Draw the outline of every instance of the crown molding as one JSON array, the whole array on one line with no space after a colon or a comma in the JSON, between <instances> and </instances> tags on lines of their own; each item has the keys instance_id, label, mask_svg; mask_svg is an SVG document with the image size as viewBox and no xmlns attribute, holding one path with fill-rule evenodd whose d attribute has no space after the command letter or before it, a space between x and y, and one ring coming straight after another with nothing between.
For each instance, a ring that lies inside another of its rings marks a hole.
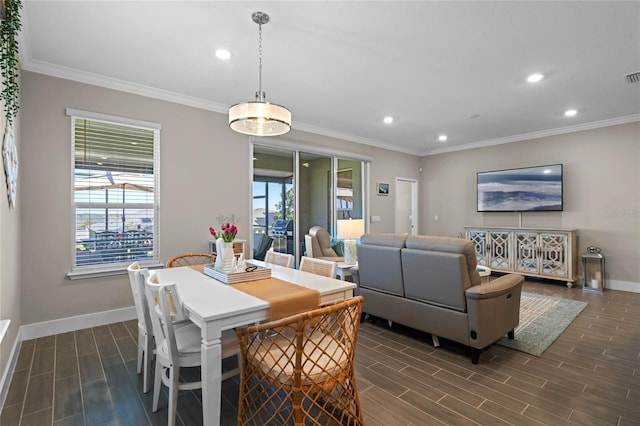
<instances>
[{"instance_id":1,"label":"crown molding","mask_svg":"<svg viewBox=\"0 0 640 426\"><path fill-rule=\"evenodd\" d=\"M228 111L228 106L200 98L183 95L173 92L109 77L97 74L77 70L36 60L29 60L23 66L24 70L101 87L171 102L193 107L226 114Z\"/></svg>"},{"instance_id":2,"label":"crown molding","mask_svg":"<svg viewBox=\"0 0 640 426\"><path fill-rule=\"evenodd\" d=\"M418 156L423 155L420 151L396 145L394 145L371 139L340 132L333 130L302 123L295 123L295 126L291 126L295 129L319 135L330 137L347 141L376 147L389 150Z\"/></svg>"},{"instance_id":3,"label":"crown molding","mask_svg":"<svg viewBox=\"0 0 640 426\"><path fill-rule=\"evenodd\" d=\"M558 128L500 138L475 142L462 145L432 149L423 151L418 155L427 156L491 146L541 138L588 130L640 121L640 114L626 116L620 117Z\"/></svg>"},{"instance_id":4,"label":"crown molding","mask_svg":"<svg viewBox=\"0 0 640 426\"><path fill-rule=\"evenodd\" d=\"M632 115L558 128L494 139L474 142L465 144L421 150L416 150L375 140L320 127L301 122L294 122L292 128L297 130L388 150L419 156L427 156L516 142L605 127L632 122L640 121L640 114ZM228 113L229 106L199 98L184 95L173 92L100 75L31 59L30 51L22 51L22 69L33 72L143 96L175 103L224 114ZM29 46L27 42L22 46ZM25 35L23 30L21 36Z\"/></svg>"}]
</instances>

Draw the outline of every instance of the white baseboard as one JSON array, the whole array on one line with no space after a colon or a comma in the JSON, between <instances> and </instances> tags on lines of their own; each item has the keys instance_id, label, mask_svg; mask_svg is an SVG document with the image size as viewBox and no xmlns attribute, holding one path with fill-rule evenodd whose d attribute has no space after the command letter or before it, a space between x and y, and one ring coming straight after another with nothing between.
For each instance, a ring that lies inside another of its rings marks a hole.
<instances>
[{"instance_id":1,"label":"white baseboard","mask_svg":"<svg viewBox=\"0 0 640 426\"><path fill-rule=\"evenodd\" d=\"M606 287L605 290L608 289L625 291L629 292L640 293L640 283L623 281L615 280L610 280L605 282Z\"/></svg>"},{"instance_id":2,"label":"white baseboard","mask_svg":"<svg viewBox=\"0 0 640 426\"><path fill-rule=\"evenodd\" d=\"M72 317L49 321L31 324L21 326L19 334L20 340L28 340L76 330L130 320L137 318L136 314L135 307L130 307L94 313Z\"/></svg>"},{"instance_id":3,"label":"white baseboard","mask_svg":"<svg viewBox=\"0 0 640 426\"><path fill-rule=\"evenodd\" d=\"M21 345L21 341L18 333L16 336L5 370L0 381L0 407L4 407L4 403L6 399L14 370L17 363L19 352Z\"/></svg>"}]
</instances>

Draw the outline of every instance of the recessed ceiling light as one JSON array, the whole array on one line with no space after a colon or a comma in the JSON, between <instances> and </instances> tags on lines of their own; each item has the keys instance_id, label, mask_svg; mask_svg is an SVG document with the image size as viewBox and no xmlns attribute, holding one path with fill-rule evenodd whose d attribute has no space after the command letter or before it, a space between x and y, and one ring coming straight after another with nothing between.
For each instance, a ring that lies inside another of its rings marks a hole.
<instances>
[{"instance_id":1,"label":"recessed ceiling light","mask_svg":"<svg viewBox=\"0 0 640 426\"><path fill-rule=\"evenodd\" d=\"M569 109L564 112L564 115L568 117L572 117L576 115L577 115L577 110L573 109Z\"/></svg>"},{"instance_id":2,"label":"recessed ceiling light","mask_svg":"<svg viewBox=\"0 0 640 426\"><path fill-rule=\"evenodd\" d=\"M394 122L394 118L390 116L386 116L385 118L384 116L383 122L386 124L390 124Z\"/></svg>"},{"instance_id":3,"label":"recessed ceiling light","mask_svg":"<svg viewBox=\"0 0 640 426\"><path fill-rule=\"evenodd\" d=\"M544 78L544 75L539 73L536 73L532 74L527 77L527 81L530 83L534 83L538 82Z\"/></svg>"},{"instance_id":4,"label":"recessed ceiling light","mask_svg":"<svg viewBox=\"0 0 640 426\"><path fill-rule=\"evenodd\" d=\"M231 55L231 52L225 49L220 49L216 50L215 54L217 58L222 60L226 60L230 59Z\"/></svg>"},{"instance_id":5,"label":"recessed ceiling light","mask_svg":"<svg viewBox=\"0 0 640 426\"><path fill-rule=\"evenodd\" d=\"M444 142L448 139L447 135L443 134L439 136L438 139L440 142Z\"/></svg>"}]
</instances>

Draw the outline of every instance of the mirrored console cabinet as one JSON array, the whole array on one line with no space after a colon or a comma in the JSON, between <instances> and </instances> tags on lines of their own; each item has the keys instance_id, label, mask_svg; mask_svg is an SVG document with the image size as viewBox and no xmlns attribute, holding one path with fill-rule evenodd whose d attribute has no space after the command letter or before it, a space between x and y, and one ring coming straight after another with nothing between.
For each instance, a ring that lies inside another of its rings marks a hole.
<instances>
[{"instance_id":1,"label":"mirrored console cabinet","mask_svg":"<svg viewBox=\"0 0 640 426\"><path fill-rule=\"evenodd\" d=\"M522 274L522 275L566 281L568 287L572 287L577 278L577 255L576 230L565 229L510 228L475 226L465 226L466 238L472 241L475 248L478 265L489 267L493 271Z\"/></svg>"}]
</instances>

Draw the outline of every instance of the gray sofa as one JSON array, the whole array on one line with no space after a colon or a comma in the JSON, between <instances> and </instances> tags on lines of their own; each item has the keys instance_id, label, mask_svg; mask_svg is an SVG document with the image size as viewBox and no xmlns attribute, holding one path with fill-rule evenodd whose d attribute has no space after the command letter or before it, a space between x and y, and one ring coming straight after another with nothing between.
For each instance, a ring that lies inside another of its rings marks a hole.
<instances>
[{"instance_id":1,"label":"gray sofa","mask_svg":"<svg viewBox=\"0 0 640 426\"><path fill-rule=\"evenodd\" d=\"M471 359L474 365L478 363L480 351L507 334L510 338L514 337L514 329L518 325L521 289L524 280L522 276L514 274L504 275L483 285L476 269L476 258L473 244L468 240L453 238L429 236L411 236L396 234L364 234L358 249L358 267L352 269L353 279L358 285L358 293L364 296L363 312L432 334L435 345L439 345L437 336L466 345L471 349Z\"/></svg>"}]
</instances>

